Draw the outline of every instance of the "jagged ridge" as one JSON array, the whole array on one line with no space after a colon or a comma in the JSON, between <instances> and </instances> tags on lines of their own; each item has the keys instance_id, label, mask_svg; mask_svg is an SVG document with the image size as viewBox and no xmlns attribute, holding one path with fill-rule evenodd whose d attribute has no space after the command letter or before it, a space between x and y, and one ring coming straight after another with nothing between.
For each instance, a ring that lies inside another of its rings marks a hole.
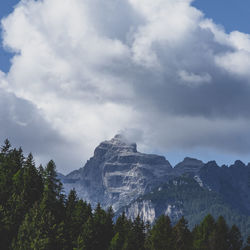
<instances>
[{"instance_id":1,"label":"jagged ridge","mask_svg":"<svg viewBox=\"0 0 250 250\"><path fill-rule=\"evenodd\" d=\"M213 192L219 195L224 202L234 209L247 216L250 216L250 164L246 165L239 160L229 167L225 166L219 167L214 160L205 164L199 160L187 157L183 161L172 168L169 162L162 156L141 153L137 151L137 147L135 143L131 143L123 135L117 135L111 140L102 142L95 150L93 155L83 168L75 171L66 176L60 176L67 193L71 188L75 188L79 196L91 203L94 207L98 201L105 207L113 206L114 210L118 213L126 208L128 214L136 216L139 212L143 218L152 222L159 214L154 210L159 204L152 205L151 200L145 199L138 203L138 198L149 194L156 188L161 189L164 184L176 178L184 175L206 192ZM179 209L179 200L174 203L168 202L161 206L162 211L169 211L177 216L183 215Z\"/></svg>"}]
</instances>

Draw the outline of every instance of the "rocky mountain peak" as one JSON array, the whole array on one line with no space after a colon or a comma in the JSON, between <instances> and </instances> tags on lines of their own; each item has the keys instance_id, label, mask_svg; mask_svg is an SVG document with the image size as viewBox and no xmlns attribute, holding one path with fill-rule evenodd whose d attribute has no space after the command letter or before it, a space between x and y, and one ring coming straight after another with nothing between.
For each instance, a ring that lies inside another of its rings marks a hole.
<instances>
[{"instance_id":1,"label":"rocky mountain peak","mask_svg":"<svg viewBox=\"0 0 250 250\"><path fill-rule=\"evenodd\" d=\"M194 174L200 170L204 165L204 163L200 160L194 158L186 157L183 161L179 163L174 167L175 171L179 174L189 173Z\"/></svg>"},{"instance_id":2,"label":"rocky mountain peak","mask_svg":"<svg viewBox=\"0 0 250 250\"><path fill-rule=\"evenodd\" d=\"M218 166L216 161L212 160L214 161L210 161L205 164L206 167L211 167L209 168L213 167L217 168L220 166Z\"/></svg>"},{"instance_id":3,"label":"rocky mountain peak","mask_svg":"<svg viewBox=\"0 0 250 250\"><path fill-rule=\"evenodd\" d=\"M73 187L74 186L80 196L94 205L99 201L104 207L112 204L114 209L116 210L135 199L140 195L148 191L162 183L166 182L172 174L172 168L169 162L162 156L150 154L145 154L138 152L136 144L129 141L125 136L118 134L113 138L100 143L94 152L94 156L89 159L84 167L79 171L67 176L72 178L64 185L65 191Z\"/></svg>"},{"instance_id":4,"label":"rocky mountain peak","mask_svg":"<svg viewBox=\"0 0 250 250\"><path fill-rule=\"evenodd\" d=\"M243 161L237 160L233 163L235 164L231 166L238 167L245 167L246 165L242 162Z\"/></svg>"},{"instance_id":5,"label":"rocky mountain peak","mask_svg":"<svg viewBox=\"0 0 250 250\"><path fill-rule=\"evenodd\" d=\"M193 158L189 157L185 157L183 161L175 166L178 167L176 166L180 167L188 165L197 166L199 167L204 165L204 163L200 160Z\"/></svg>"},{"instance_id":6,"label":"rocky mountain peak","mask_svg":"<svg viewBox=\"0 0 250 250\"><path fill-rule=\"evenodd\" d=\"M121 134L116 134L115 137L110 140L107 140L103 142L96 148L94 153L94 157L101 157L106 154L108 153L112 154L116 153L137 153L137 147L136 143L133 143L129 141L126 137Z\"/></svg>"}]
</instances>

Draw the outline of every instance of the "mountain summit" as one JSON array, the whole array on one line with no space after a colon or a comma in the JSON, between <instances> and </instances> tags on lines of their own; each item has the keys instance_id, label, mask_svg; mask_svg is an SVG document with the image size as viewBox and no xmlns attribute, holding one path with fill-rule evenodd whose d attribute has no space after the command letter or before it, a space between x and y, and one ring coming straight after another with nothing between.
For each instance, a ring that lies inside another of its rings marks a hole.
<instances>
[{"instance_id":1,"label":"mountain summit","mask_svg":"<svg viewBox=\"0 0 250 250\"><path fill-rule=\"evenodd\" d=\"M90 158L82 169L74 171L62 179L66 192L73 188L75 188L79 196L94 205L99 202L105 207L112 205L115 211L121 207L128 204L140 195L144 194L160 184L168 180L172 174L173 170L170 164L165 158L166 157L150 154L145 154L138 152L136 143L131 143L122 135L117 135L110 140L102 142L94 151L94 156Z\"/></svg>"}]
</instances>

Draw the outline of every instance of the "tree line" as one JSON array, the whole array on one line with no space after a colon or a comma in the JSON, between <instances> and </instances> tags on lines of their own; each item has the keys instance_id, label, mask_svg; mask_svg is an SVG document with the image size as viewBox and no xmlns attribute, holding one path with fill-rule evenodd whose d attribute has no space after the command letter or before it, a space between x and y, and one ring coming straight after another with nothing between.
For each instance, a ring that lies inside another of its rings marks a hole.
<instances>
[{"instance_id":1,"label":"tree line","mask_svg":"<svg viewBox=\"0 0 250 250\"><path fill-rule=\"evenodd\" d=\"M169 217L165 215L160 216L153 225L146 223L138 216L135 220L128 219L124 213L114 220L114 213L111 207L105 211L99 204L93 209L90 204L78 198L75 189L71 191L68 196L64 196L62 184L57 178L55 162L51 161L44 167L40 165L37 169L31 153L25 158L21 149L12 148L8 140L6 140L0 151L0 249L27 250L31 249L40 250L131 250L227 250L238 250L243 249L243 243L241 233L235 224L230 229L222 215L216 221L211 215L207 215L200 224L195 226L191 232L187 222L183 216L174 226L171 222ZM250 250L250 237L249 237L243 250Z\"/></svg>"}]
</instances>

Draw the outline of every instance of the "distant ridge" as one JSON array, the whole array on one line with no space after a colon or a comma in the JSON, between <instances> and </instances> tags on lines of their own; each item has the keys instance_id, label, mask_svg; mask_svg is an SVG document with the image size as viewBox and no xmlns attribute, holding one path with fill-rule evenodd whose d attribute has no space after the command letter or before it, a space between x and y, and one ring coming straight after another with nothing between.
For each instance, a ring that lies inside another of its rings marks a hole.
<instances>
[{"instance_id":1,"label":"distant ridge","mask_svg":"<svg viewBox=\"0 0 250 250\"><path fill-rule=\"evenodd\" d=\"M162 156L151 154L145 154L138 152L136 143L128 141L123 135L117 135L113 138L100 143L94 151L94 155L87 162L83 168L76 170L65 176L58 175L64 185L65 192L67 193L74 188L77 192L79 197L89 202L94 206L99 202L104 207L112 206L115 212L118 214L125 210L129 217L134 218L139 214L143 219L152 222L162 213L169 215L173 221L178 220L182 215L187 216L192 226L196 223L209 212L216 217L220 212L224 214L228 221L239 225L245 234L250 232L250 164L246 165L238 159L235 163L228 167L224 165L220 168L215 161L210 161L206 163L196 159L187 157L173 168L167 160Z\"/></svg>"}]
</instances>

